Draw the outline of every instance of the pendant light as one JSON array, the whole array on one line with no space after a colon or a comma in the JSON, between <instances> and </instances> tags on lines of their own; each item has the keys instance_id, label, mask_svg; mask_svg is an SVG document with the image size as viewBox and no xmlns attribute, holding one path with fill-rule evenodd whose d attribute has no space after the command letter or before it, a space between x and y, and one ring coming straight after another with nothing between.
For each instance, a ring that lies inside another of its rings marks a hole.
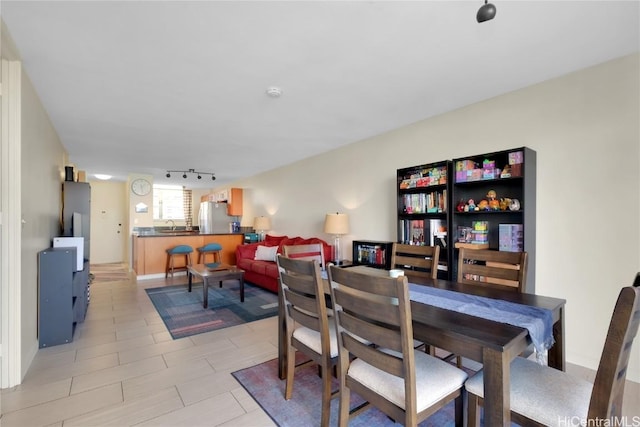
<instances>
[{"instance_id":1,"label":"pendant light","mask_svg":"<svg viewBox=\"0 0 640 427\"><path fill-rule=\"evenodd\" d=\"M477 13L477 22L479 23L491 20L495 17L496 13L496 7L492 4L485 0L485 5L481 6Z\"/></svg>"}]
</instances>

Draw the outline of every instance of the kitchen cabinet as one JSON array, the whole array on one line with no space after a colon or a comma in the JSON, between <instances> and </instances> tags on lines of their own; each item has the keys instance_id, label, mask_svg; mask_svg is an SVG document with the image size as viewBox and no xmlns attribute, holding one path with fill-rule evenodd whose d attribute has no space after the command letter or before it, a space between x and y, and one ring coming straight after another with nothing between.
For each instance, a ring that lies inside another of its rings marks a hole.
<instances>
[{"instance_id":1,"label":"kitchen cabinet","mask_svg":"<svg viewBox=\"0 0 640 427\"><path fill-rule=\"evenodd\" d=\"M243 212L243 188L230 188L228 189L223 189L216 192L201 196L201 202L209 201L219 203L226 203L227 207L227 216L242 216Z\"/></svg>"}]
</instances>

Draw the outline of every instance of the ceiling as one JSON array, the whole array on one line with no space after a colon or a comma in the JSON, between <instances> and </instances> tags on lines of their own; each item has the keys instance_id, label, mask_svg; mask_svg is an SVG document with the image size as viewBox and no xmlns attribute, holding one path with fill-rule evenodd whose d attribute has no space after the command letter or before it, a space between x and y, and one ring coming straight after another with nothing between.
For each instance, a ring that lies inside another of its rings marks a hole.
<instances>
[{"instance_id":1,"label":"ceiling","mask_svg":"<svg viewBox=\"0 0 640 427\"><path fill-rule=\"evenodd\" d=\"M22 59L25 68L72 162L88 174L103 173L125 181L129 173L152 174L156 183L185 184L193 188L213 186L209 176L165 179L166 170L195 170L216 173L216 186L272 169L439 114L640 50L640 1L542 1L492 0L498 9L496 19L478 25L474 17L481 1L2 1L0 11ZM269 97L265 91L273 85L282 89L280 98Z\"/></svg>"}]
</instances>

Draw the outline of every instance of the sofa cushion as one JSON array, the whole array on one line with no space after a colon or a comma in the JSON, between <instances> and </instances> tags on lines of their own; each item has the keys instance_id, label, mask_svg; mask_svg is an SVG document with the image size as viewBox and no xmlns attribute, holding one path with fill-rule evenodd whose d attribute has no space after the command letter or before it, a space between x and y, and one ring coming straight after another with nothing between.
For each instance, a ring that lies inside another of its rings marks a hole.
<instances>
[{"instance_id":1,"label":"sofa cushion","mask_svg":"<svg viewBox=\"0 0 640 427\"><path fill-rule=\"evenodd\" d=\"M275 264L270 264L266 265L265 270L265 274L270 277L274 278L278 278L279 277L279 273L278 269L277 264L273 263Z\"/></svg>"},{"instance_id":2,"label":"sofa cushion","mask_svg":"<svg viewBox=\"0 0 640 427\"><path fill-rule=\"evenodd\" d=\"M281 241L288 238L285 234L285 236L274 236L267 234L263 242L266 246L275 246L280 245Z\"/></svg>"},{"instance_id":3,"label":"sofa cushion","mask_svg":"<svg viewBox=\"0 0 640 427\"><path fill-rule=\"evenodd\" d=\"M267 261L259 261L253 260L250 265L249 269L257 274L266 275L266 268L268 264L273 262Z\"/></svg>"},{"instance_id":4,"label":"sofa cushion","mask_svg":"<svg viewBox=\"0 0 640 427\"><path fill-rule=\"evenodd\" d=\"M254 257L248 258L242 258L236 257L237 266L241 269L242 269L246 271L251 271L251 267L254 262L257 262L252 258Z\"/></svg>"},{"instance_id":5,"label":"sofa cushion","mask_svg":"<svg viewBox=\"0 0 640 427\"><path fill-rule=\"evenodd\" d=\"M240 260L254 260L258 244L246 244L244 245L238 245L236 248L236 261L240 267L244 269L244 267L240 264Z\"/></svg>"},{"instance_id":6,"label":"sofa cushion","mask_svg":"<svg viewBox=\"0 0 640 427\"><path fill-rule=\"evenodd\" d=\"M253 272L257 274L274 278L278 278L278 271L277 264L273 262L269 261L262 261L252 260L248 268Z\"/></svg>"}]
</instances>

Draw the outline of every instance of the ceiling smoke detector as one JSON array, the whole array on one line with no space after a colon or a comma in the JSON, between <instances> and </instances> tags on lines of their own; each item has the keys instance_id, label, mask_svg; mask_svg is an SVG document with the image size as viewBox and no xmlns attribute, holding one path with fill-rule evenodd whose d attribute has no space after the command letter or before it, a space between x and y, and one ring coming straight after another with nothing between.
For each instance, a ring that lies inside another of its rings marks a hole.
<instances>
[{"instance_id":1,"label":"ceiling smoke detector","mask_svg":"<svg viewBox=\"0 0 640 427\"><path fill-rule=\"evenodd\" d=\"M277 98L281 96L282 92L281 88L277 87L271 87L267 88L266 92L268 96L273 98Z\"/></svg>"}]
</instances>

